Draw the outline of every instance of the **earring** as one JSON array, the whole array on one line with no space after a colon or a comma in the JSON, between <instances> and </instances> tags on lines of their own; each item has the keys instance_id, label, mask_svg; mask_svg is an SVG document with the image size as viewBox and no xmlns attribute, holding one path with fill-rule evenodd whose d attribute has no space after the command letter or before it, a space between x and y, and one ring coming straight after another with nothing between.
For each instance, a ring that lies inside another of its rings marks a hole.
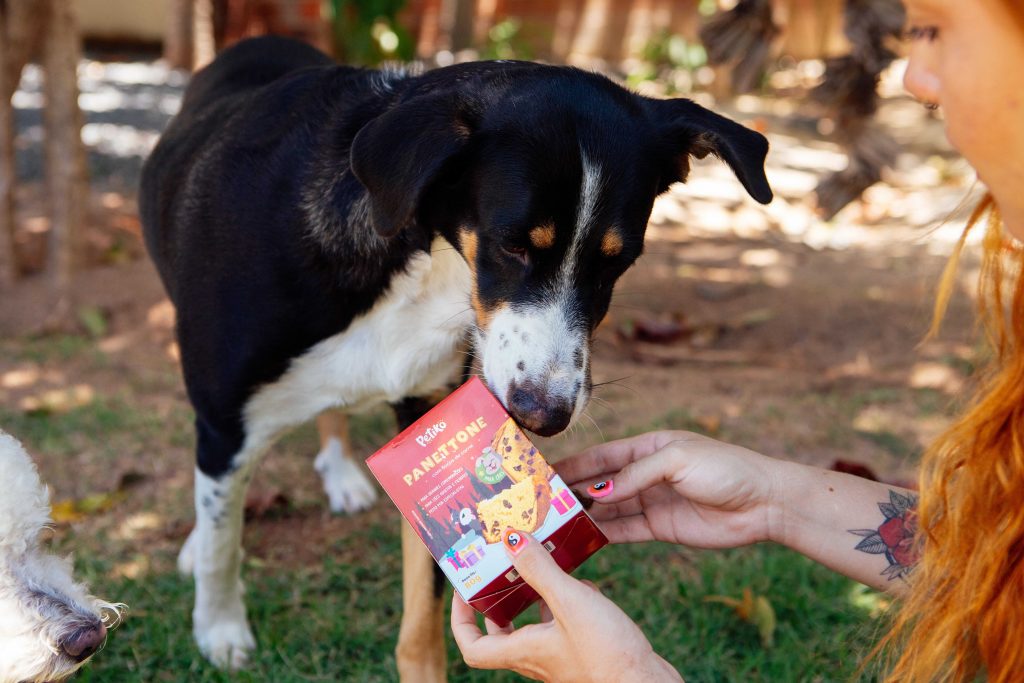
<instances>
[{"instance_id":1,"label":"earring","mask_svg":"<svg viewBox=\"0 0 1024 683\"><path fill-rule=\"evenodd\" d=\"M939 107L938 103L932 102L924 102L923 105L927 110L932 111L936 111Z\"/></svg>"}]
</instances>

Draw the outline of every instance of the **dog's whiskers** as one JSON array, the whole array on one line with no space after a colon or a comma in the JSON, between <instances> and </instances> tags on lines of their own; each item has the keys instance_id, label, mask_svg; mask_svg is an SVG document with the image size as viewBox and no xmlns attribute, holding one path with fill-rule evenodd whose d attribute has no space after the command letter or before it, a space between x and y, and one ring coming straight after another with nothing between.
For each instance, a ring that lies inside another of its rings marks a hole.
<instances>
[{"instance_id":1,"label":"dog's whiskers","mask_svg":"<svg viewBox=\"0 0 1024 683\"><path fill-rule=\"evenodd\" d=\"M587 418L594 426L598 433L602 442L606 440L602 430L596 420L591 416L587 410L583 410L582 416Z\"/></svg>"},{"instance_id":2,"label":"dog's whiskers","mask_svg":"<svg viewBox=\"0 0 1024 683\"><path fill-rule=\"evenodd\" d=\"M472 307L467 307L456 312L452 315L447 318L437 325L438 329L446 327L447 324L454 319L472 310Z\"/></svg>"},{"instance_id":3,"label":"dog's whiskers","mask_svg":"<svg viewBox=\"0 0 1024 683\"><path fill-rule=\"evenodd\" d=\"M601 398L592 395L590 399L598 405L606 409L610 412L616 417L621 417L620 412L616 409L612 403Z\"/></svg>"}]
</instances>

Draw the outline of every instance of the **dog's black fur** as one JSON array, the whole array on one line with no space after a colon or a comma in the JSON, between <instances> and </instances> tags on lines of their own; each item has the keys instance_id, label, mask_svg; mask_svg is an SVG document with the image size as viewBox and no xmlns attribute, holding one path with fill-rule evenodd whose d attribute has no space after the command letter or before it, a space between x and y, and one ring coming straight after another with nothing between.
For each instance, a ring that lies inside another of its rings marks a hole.
<instances>
[{"instance_id":1,"label":"dog's black fur","mask_svg":"<svg viewBox=\"0 0 1024 683\"><path fill-rule=\"evenodd\" d=\"M432 241L441 236L466 258L472 278L464 303L474 308L477 344L487 337L494 314L540 307L556 285L572 314L565 327L583 341L565 364L577 378L559 394L546 379L519 377L524 361L512 358L509 381L491 388L523 425L545 435L563 430L589 395L589 336L608 310L613 284L641 253L645 228L655 196L688 176L688 156L719 155L758 202L772 199L763 169L768 144L762 136L684 99L661 101L635 95L601 76L570 68L519 62L480 62L438 69L414 76L339 66L313 48L286 39L261 37L232 46L193 78L179 112L144 167L140 204L147 246L178 313L177 331L188 394L196 413L198 469L215 480L231 473L248 432L244 408L256 390L277 382L296 359L318 343L343 331L380 301L417 254L430 253ZM525 331L516 348L531 348ZM493 341L495 355L509 347ZM539 243L532 231L544 227Z\"/></svg>"}]
</instances>

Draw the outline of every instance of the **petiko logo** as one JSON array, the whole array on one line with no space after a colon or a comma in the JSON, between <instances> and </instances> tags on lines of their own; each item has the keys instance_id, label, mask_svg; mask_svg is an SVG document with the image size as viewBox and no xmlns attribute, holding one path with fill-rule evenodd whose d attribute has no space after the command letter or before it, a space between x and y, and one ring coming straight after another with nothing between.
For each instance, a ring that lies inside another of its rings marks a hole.
<instances>
[{"instance_id":1,"label":"petiko logo","mask_svg":"<svg viewBox=\"0 0 1024 683\"><path fill-rule=\"evenodd\" d=\"M416 437L416 442L421 446L425 446L432 441L446 429L446 422L441 421L429 427L425 431L422 435Z\"/></svg>"}]
</instances>

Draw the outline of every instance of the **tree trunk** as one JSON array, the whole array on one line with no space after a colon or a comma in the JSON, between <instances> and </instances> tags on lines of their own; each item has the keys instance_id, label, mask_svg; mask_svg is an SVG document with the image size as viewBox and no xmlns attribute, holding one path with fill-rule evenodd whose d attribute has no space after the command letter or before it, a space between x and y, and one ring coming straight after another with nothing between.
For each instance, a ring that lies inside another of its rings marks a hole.
<instances>
[{"instance_id":1,"label":"tree trunk","mask_svg":"<svg viewBox=\"0 0 1024 683\"><path fill-rule=\"evenodd\" d=\"M163 57L172 68L192 69L193 63L193 0L170 0L168 4L168 22L163 51Z\"/></svg>"},{"instance_id":2,"label":"tree trunk","mask_svg":"<svg viewBox=\"0 0 1024 683\"><path fill-rule=\"evenodd\" d=\"M473 47L473 33L476 11L476 0L453 0L455 6L453 10L453 19L451 31L451 50L455 52Z\"/></svg>"},{"instance_id":3,"label":"tree trunk","mask_svg":"<svg viewBox=\"0 0 1024 683\"><path fill-rule=\"evenodd\" d=\"M193 56L192 69L197 71L211 62L215 55L216 49L213 0L194 0L193 12L193 27L192 31L193 43Z\"/></svg>"},{"instance_id":4,"label":"tree trunk","mask_svg":"<svg viewBox=\"0 0 1024 683\"><path fill-rule=\"evenodd\" d=\"M70 284L72 271L86 211L87 187L85 152L81 138L82 118L78 103L77 68L81 52L75 3L64 0L49 0L51 17L44 45L44 58L46 106L44 111L46 168L51 211L47 273L56 300L51 321L58 324L65 319L70 307Z\"/></svg>"},{"instance_id":5,"label":"tree trunk","mask_svg":"<svg viewBox=\"0 0 1024 683\"><path fill-rule=\"evenodd\" d=\"M27 63L38 54L39 46L43 43L50 10L49 0L6 0L0 3L4 6L3 31L6 58L4 88L0 92L0 97L9 100L19 85L22 70Z\"/></svg>"},{"instance_id":6,"label":"tree trunk","mask_svg":"<svg viewBox=\"0 0 1024 683\"><path fill-rule=\"evenodd\" d=\"M568 58L569 63L586 66L591 65L606 58L609 51L609 42L612 29L612 13L613 5L612 0L586 0Z\"/></svg>"},{"instance_id":7,"label":"tree trunk","mask_svg":"<svg viewBox=\"0 0 1024 683\"><path fill-rule=\"evenodd\" d=\"M7 22L5 12L0 7L0 289L10 288L16 277L16 260L14 250L14 206L13 197L14 181L13 114L10 97L5 95L8 91L7 81L9 77L7 67L8 59Z\"/></svg>"},{"instance_id":8,"label":"tree trunk","mask_svg":"<svg viewBox=\"0 0 1024 683\"><path fill-rule=\"evenodd\" d=\"M0 284L9 286L18 275L18 267L15 249L15 209L14 193L16 182L14 148L15 132L11 99L19 84L22 70L27 62L34 57L43 39L49 12L49 3L32 0L7 0L0 3Z\"/></svg>"}]
</instances>

